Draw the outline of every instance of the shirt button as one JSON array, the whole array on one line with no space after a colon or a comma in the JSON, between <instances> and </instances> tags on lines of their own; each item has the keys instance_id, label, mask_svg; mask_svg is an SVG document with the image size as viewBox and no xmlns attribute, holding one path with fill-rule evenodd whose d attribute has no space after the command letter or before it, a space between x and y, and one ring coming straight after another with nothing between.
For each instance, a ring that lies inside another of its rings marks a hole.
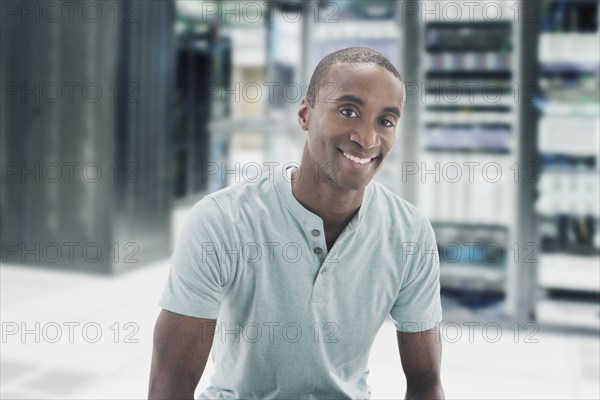
<instances>
[{"instance_id":1,"label":"shirt button","mask_svg":"<svg viewBox=\"0 0 600 400\"><path fill-rule=\"evenodd\" d=\"M320 273L322 274L326 272L327 268L325 267L323 268L322 268Z\"/></svg>"},{"instance_id":2,"label":"shirt button","mask_svg":"<svg viewBox=\"0 0 600 400\"><path fill-rule=\"evenodd\" d=\"M317 237L320 235L320 231L316 229L313 229L311 232L312 236Z\"/></svg>"},{"instance_id":3,"label":"shirt button","mask_svg":"<svg viewBox=\"0 0 600 400\"><path fill-rule=\"evenodd\" d=\"M314 249L314 253L319 255L320 254L321 254L323 250L321 248L317 247Z\"/></svg>"}]
</instances>

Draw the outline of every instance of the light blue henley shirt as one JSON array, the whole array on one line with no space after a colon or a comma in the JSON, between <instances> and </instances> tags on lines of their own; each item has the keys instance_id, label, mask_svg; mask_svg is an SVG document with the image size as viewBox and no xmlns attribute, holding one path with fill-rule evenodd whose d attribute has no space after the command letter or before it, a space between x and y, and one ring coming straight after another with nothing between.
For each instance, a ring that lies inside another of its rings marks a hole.
<instances>
[{"instance_id":1,"label":"light blue henley shirt","mask_svg":"<svg viewBox=\"0 0 600 400\"><path fill-rule=\"evenodd\" d=\"M430 329L442 320L439 278L439 259L434 232L430 223L414 206L394 194L378 182L372 180L366 187L362 206L341 234L332 249L327 249L322 219L303 207L292 194L288 168L278 167L250 182L239 183L206 196L193 207L183 227L173 256L168 279L159 304L165 310L193 317L217 319L212 351L215 373L207 390L200 394L200 399L317 399L370 399L371 391L367 383L369 354L376 335L387 317L391 316L397 330L412 332Z\"/></svg>"}]
</instances>

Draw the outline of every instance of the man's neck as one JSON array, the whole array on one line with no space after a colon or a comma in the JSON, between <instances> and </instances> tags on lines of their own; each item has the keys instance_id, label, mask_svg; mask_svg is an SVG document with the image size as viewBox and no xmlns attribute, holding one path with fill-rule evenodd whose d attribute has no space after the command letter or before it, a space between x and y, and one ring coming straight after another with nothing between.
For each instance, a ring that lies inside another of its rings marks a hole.
<instances>
[{"instance_id":1,"label":"man's neck","mask_svg":"<svg viewBox=\"0 0 600 400\"><path fill-rule=\"evenodd\" d=\"M364 194L364 190L342 190L335 187L319 174L319 179L314 179L313 175L307 172L298 175L295 169L292 174L292 193L298 202L310 211L322 218L326 226L345 227L354 216L362 204ZM301 166L301 171L311 171L310 168Z\"/></svg>"}]
</instances>

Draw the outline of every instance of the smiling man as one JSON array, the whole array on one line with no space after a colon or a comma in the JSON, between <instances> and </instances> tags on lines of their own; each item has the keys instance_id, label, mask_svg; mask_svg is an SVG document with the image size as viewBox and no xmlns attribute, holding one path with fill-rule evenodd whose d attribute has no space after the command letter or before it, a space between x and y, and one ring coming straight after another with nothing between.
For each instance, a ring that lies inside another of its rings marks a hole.
<instances>
[{"instance_id":1,"label":"smiling man","mask_svg":"<svg viewBox=\"0 0 600 400\"><path fill-rule=\"evenodd\" d=\"M441 346L438 324L442 318L439 281L439 263L434 232L428 220L414 207L372 179L393 148L404 101L404 86L400 74L386 58L370 48L347 48L328 55L317 66L298 112L298 121L307 136L299 168L277 168L254 183L245 182L208 195L194 206L184 225L171 264L171 270L159 305L163 308L156 323L149 392L149 399L192 398L211 350L216 371L208 388L198 398L313 399L371 398L371 391L367 383L369 354L377 333L389 315L396 329L398 349L407 384L406 398L436 399L445 397L440 380Z\"/></svg>"}]
</instances>

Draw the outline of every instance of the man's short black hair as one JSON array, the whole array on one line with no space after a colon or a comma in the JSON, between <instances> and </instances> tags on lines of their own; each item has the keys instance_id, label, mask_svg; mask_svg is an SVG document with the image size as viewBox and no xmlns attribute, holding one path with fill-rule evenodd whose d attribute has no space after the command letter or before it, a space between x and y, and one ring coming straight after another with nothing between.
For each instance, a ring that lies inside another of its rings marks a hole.
<instances>
[{"instance_id":1,"label":"man's short black hair","mask_svg":"<svg viewBox=\"0 0 600 400\"><path fill-rule=\"evenodd\" d=\"M336 51L324 57L316 67L312 75L307 92L307 99L310 106L314 106L318 88L324 84L324 80L331 65L342 63L355 64L366 64L370 63L380 65L390 72L402 82L402 77L398 71L388 59L378 52L370 48L364 47L351 47Z\"/></svg>"}]
</instances>

